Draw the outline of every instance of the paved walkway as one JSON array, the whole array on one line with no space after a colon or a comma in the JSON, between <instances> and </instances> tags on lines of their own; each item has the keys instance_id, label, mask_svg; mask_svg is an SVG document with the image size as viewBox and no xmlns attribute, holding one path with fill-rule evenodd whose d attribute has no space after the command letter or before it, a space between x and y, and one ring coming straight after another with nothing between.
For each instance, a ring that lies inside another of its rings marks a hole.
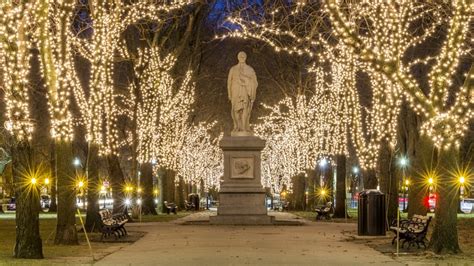
<instances>
[{"instance_id":1,"label":"paved walkway","mask_svg":"<svg viewBox=\"0 0 474 266\"><path fill-rule=\"evenodd\" d=\"M309 222L302 226L222 226L200 225L181 225L179 221L171 223L158 223L134 224L126 225L131 230L146 231L147 233L142 239L106 257L97 263L97 265L382 265L401 265L390 258L364 245L345 241L342 231L354 230L356 224ZM209 214L199 213L183 219L202 219ZM283 214L284 218L296 218L290 215Z\"/></svg>"}]
</instances>

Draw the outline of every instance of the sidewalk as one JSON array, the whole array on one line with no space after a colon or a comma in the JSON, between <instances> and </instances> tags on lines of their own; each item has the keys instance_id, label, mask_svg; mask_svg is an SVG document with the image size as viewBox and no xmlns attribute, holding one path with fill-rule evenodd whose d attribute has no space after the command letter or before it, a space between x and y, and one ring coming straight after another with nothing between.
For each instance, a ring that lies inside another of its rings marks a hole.
<instances>
[{"instance_id":1,"label":"sidewalk","mask_svg":"<svg viewBox=\"0 0 474 266\"><path fill-rule=\"evenodd\" d=\"M370 265L401 265L390 258L364 245L345 241L342 231L353 230L356 224L309 222L302 226L221 226L199 225L180 225L181 220L171 223L150 223L138 225L130 224L128 229L148 232L141 240L108 256L95 264L100 265ZM201 212L182 219L205 219L209 213ZM285 217L296 218L288 214L277 214Z\"/></svg>"}]
</instances>

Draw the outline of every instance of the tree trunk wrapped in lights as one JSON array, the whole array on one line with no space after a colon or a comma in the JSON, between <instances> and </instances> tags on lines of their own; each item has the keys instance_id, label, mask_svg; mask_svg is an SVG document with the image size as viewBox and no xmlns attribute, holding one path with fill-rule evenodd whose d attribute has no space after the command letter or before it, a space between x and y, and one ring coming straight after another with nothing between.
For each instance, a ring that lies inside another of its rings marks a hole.
<instances>
[{"instance_id":1,"label":"tree trunk wrapped in lights","mask_svg":"<svg viewBox=\"0 0 474 266\"><path fill-rule=\"evenodd\" d=\"M29 31L31 17L34 13L32 5L24 2L16 3L9 1L0 1L0 8L2 15L0 19L0 58L3 70L4 94L6 106L6 129L12 134L14 143L12 147L12 167L17 208L16 215L16 241L13 255L17 258L43 258L42 245L39 230L39 213L40 209L39 190L39 183L44 182L31 159L31 150L28 142L33 131L33 125L30 118L30 106L28 92L30 86L28 78L30 67L30 61L31 35Z\"/></svg>"},{"instance_id":2,"label":"tree trunk wrapped in lights","mask_svg":"<svg viewBox=\"0 0 474 266\"><path fill-rule=\"evenodd\" d=\"M158 4L144 0L127 3L120 1L89 1L85 8L92 24L87 23L84 28L78 29L79 35L71 38L75 48L79 51L81 56L88 60L91 65L90 88L87 92L78 83L74 90L74 95L82 113L83 120L87 130L87 139L91 144L99 146L99 154L107 157L109 174L111 179L114 201L114 211L122 210L123 194L124 174L120 166L120 160L118 156L119 145L117 123L122 111L118 108L117 101L118 94L114 90L114 83L112 78L114 71L114 66L117 53L120 49L121 36L127 27L144 19L148 19L162 23L162 16L180 9L190 4L189 1L178 0L163 4ZM93 29L92 36L83 39L84 34L90 33L89 28Z\"/></svg>"},{"instance_id":3,"label":"tree trunk wrapped in lights","mask_svg":"<svg viewBox=\"0 0 474 266\"><path fill-rule=\"evenodd\" d=\"M472 62L462 85L452 83L460 76L459 66L468 50L466 45L469 41L469 26L472 21L472 7L467 0L457 0L450 3L414 2L407 1L402 3L380 2L373 4L364 3L360 5L348 6L336 0L326 0L324 6L329 15L335 34L351 48L361 61L371 66L374 72L402 88L402 92L413 110L423 118L421 133L429 138L437 148L439 158L447 159L454 155L453 146L459 145L460 141L473 117L472 84L474 67ZM431 243L436 253L449 252L456 253L460 251L455 227L456 223L456 208L447 207L457 201L450 182L438 185L439 193L436 211L438 218L447 220L435 222L435 234ZM417 58L407 62L405 58L407 52L414 48L421 47L428 38L436 38L442 28L447 28L444 39L440 40L441 46L431 55ZM412 69L420 65L432 66L427 77L428 94L422 90L423 85L413 77ZM367 22L368 31L358 32L361 27L347 17L347 13L340 9L347 6L351 14ZM441 179L454 181L455 177L449 175L444 168L439 174ZM425 166L425 171L433 172L436 160ZM453 88L460 88L452 101L448 100ZM413 32L413 28L422 25L423 30ZM454 168L455 165L442 165L447 168ZM385 49L376 49L381 46ZM351 12L355 8L357 12Z\"/></svg>"},{"instance_id":4,"label":"tree trunk wrapped in lights","mask_svg":"<svg viewBox=\"0 0 474 266\"><path fill-rule=\"evenodd\" d=\"M70 0L54 6L48 0L39 0L37 7L35 17L39 24L37 36L43 75L48 89L48 99L51 123L51 136L54 141L55 155L55 163L56 169L54 169L57 185L58 207L58 219L55 244L78 244L77 234L75 232L75 214L76 200L74 191L75 183L72 162L73 158L71 141L73 135L71 110L69 104L71 100L70 92L74 89L75 83L73 54L70 40L69 29L73 15L74 1Z\"/></svg>"}]
</instances>

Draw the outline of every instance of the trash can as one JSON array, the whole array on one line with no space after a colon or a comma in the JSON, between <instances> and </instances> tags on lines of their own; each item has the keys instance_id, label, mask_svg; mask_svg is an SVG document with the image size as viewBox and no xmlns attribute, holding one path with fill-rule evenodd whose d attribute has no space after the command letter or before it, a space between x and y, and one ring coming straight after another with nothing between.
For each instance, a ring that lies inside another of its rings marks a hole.
<instances>
[{"instance_id":1,"label":"trash can","mask_svg":"<svg viewBox=\"0 0 474 266\"><path fill-rule=\"evenodd\" d=\"M199 195L195 193L192 193L188 195L188 201L191 203L193 203L196 211L199 211L200 207L200 202Z\"/></svg>"},{"instance_id":2,"label":"trash can","mask_svg":"<svg viewBox=\"0 0 474 266\"><path fill-rule=\"evenodd\" d=\"M384 236L386 232L385 223L385 215L386 211L385 200L385 195L381 192L377 190L366 190L360 193L359 192L358 213L358 236Z\"/></svg>"}]
</instances>

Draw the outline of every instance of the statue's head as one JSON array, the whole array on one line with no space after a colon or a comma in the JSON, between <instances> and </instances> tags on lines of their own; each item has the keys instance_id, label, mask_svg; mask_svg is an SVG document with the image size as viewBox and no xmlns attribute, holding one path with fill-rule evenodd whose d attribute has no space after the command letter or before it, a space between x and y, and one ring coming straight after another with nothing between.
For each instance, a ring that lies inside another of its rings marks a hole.
<instances>
[{"instance_id":1,"label":"statue's head","mask_svg":"<svg viewBox=\"0 0 474 266\"><path fill-rule=\"evenodd\" d=\"M242 51L238 53L238 59L240 63L245 63L247 58L247 56L245 52Z\"/></svg>"}]
</instances>

